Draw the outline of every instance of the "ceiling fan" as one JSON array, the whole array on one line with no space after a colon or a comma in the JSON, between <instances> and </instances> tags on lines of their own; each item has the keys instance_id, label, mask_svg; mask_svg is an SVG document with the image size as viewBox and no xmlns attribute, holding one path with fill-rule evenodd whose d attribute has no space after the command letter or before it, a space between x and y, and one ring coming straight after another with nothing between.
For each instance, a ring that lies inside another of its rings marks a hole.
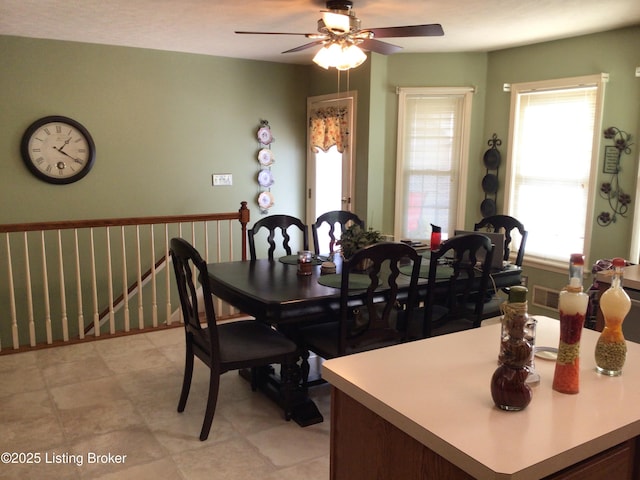
<instances>
[{"instance_id":1,"label":"ceiling fan","mask_svg":"<svg viewBox=\"0 0 640 480\"><path fill-rule=\"evenodd\" d=\"M326 10L321 10L322 18L318 20L317 33L262 32L250 31L235 31L236 34L296 35L302 35L314 41L288 50L281 53L289 53L296 52L321 45L325 47L321 52L333 45L337 45L344 50L355 45L362 49L386 55L398 52L402 47L377 40L379 38L433 36L441 36L445 34L440 24L430 24L362 29L360 20L352 9L353 2L349 0L326 0Z\"/></svg>"}]
</instances>

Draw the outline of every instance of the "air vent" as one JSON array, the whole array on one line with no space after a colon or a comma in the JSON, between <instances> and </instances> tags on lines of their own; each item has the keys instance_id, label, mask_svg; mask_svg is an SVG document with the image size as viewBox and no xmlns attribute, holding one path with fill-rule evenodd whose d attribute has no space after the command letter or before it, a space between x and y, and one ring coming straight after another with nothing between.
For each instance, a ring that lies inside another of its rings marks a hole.
<instances>
[{"instance_id":1,"label":"air vent","mask_svg":"<svg viewBox=\"0 0 640 480\"><path fill-rule=\"evenodd\" d=\"M559 302L559 291L554 290L539 286L535 285L533 289L532 305L537 306L551 310L557 311Z\"/></svg>"}]
</instances>

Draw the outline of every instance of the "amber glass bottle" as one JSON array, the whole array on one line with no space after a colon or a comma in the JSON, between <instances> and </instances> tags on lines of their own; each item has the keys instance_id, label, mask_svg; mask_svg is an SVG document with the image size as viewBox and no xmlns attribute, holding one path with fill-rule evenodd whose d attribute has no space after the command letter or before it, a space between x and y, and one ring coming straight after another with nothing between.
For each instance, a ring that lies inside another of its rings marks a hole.
<instances>
[{"instance_id":1,"label":"amber glass bottle","mask_svg":"<svg viewBox=\"0 0 640 480\"><path fill-rule=\"evenodd\" d=\"M524 409L530 402L532 398L532 391L527 381L530 372L529 365L531 361L533 347L527 334L529 320L526 307L526 299L527 289L523 287L511 287L509 301L505 307L503 319L499 359L500 365L493 374L491 381L491 392L494 403L502 410L515 411Z\"/></svg>"}]
</instances>

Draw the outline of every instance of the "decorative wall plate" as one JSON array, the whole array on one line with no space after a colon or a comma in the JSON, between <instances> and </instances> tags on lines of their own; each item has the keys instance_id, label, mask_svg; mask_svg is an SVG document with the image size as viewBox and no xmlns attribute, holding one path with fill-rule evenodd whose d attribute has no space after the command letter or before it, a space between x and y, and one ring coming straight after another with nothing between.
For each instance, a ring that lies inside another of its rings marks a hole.
<instances>
[{"instance_id":1,"label":"decorative wall plate","mask_svg":"<svg viewBox=\"0 0 640 480\"><path fill-rule=\"evenodd\" d=\"M258 155L258 159L259 163L263 166L270 166L274 161L274 156L271 150L266 148L264 148L259 151Z\"/></svg>"},{"instance_id":2,"label":"decorative wall plate","mask_svg":"<svg viewBox=\"0 0 640 480\"><path fill-rule=\"evenodd\" d=\"M270 128L263 126L258 130L257 137L260 143L264 145L269 145L273 140L272 134Z\"/></svg>"},{"instance_id":3,"label":"decorative wall plate","mask_svg":"<svg viewBox=\"0 0 640 480\"><path fill-rule=\"evenodd\" d=\"M267 188L273 185L274 181L273 176L270 170L266 169L263 169L259 172L258 177L258 181L259 185L265 188Z\"/></svg>"},{"instance_id":4,"label":"decorative wall plate","mask_svg":"<svg viewBox=\"0 0 640 480\"><path fill-rule=\"evenodd\" d=\"M274 199L272 194L269 192L261 192L258 197L257 201L259 206L262 210L266 210L271 207L272 207L274 203Z\"/></svg>"}]
</instances>

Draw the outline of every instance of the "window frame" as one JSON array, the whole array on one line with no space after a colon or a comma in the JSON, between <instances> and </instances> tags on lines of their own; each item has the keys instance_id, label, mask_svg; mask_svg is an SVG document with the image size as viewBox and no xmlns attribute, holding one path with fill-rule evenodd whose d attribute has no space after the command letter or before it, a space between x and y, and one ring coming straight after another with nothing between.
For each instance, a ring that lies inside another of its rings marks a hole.
<instances>
[{"instance_id":1,"label":"window frame","mask_svg":"<svg viewBox=\"0 0 640 480\"><path fill-rule=\"evenodd\" d=\"M510 113L506 170L505 174L504 205L504 213L512 216L513 194L513 186L515 182L514 153L519 101L518 95L535 91L555 91L588 86L597 86L595 109L594 129L593 133L587 199L585 213L585 227L583 245L583 251L574 253L582 253L588 260L590 251L594 221L595 204L598 188L598 175L599 155L602 132L605 86L608 80L608 73L590 75L511 84ZM565 272L568 258L564 260L543 258L532 254L526 254L524 264L528 266L532 266L558 272Z\"/></svg>"},{"instance_id":2,"label":"window frame","mask_svg":"<svg viewBox=\"0 0 640 480\"><path fill-rule=\"evenodd\" d=\"M405 132L407 128L404 121L407 96L412 95L440 96L444 95L463 96L463 102L460 122L461 126L460 145L460 152L458 168L458 180L457 203L455 215L454 230L463 228L465 220L470 142L474 87L398 87L397 91L398 97L398 121L396 171L396 180L394 218L394 237L397 241L401 239L403 224L403 201L405 190L404 180L405 176L405 165L404 144ZM424 237L410 240L429 240L428 232L424 231Z\"/></svg>"}]
</instances>

